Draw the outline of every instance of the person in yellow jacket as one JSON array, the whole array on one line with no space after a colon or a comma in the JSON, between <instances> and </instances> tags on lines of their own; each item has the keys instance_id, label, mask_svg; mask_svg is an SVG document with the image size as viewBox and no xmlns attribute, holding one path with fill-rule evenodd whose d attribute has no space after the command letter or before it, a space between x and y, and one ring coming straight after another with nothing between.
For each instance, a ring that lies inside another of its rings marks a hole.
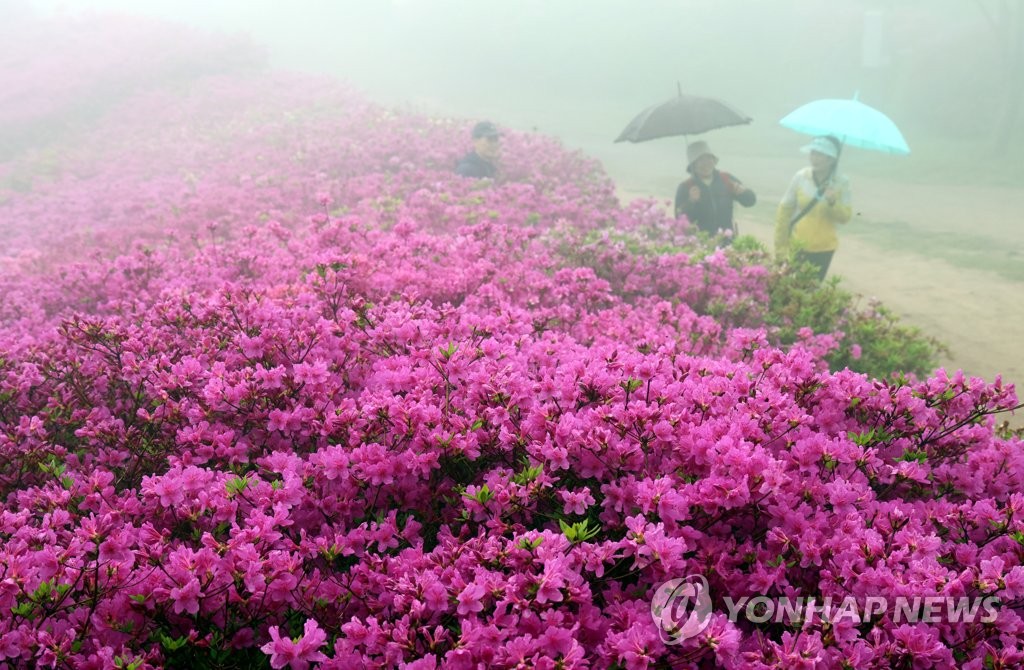
<instances>
[{"instance_id":1,"label":"person in yellow jacket","mask_svg":"<svg viewBox=\"0 0 1024 670\"><path fill-rule=\"evenodd\" d=\"M848 222L852 213L849 181L835 171L842 144L835 138L828 135L816 138L801 150L809 154L810 166L799 170L794 176L777 210L775 233L775 248L777 259L809 262L818 268L820 281L824 279L838 244L836 225Z\"/></svg>"}]
</instances>

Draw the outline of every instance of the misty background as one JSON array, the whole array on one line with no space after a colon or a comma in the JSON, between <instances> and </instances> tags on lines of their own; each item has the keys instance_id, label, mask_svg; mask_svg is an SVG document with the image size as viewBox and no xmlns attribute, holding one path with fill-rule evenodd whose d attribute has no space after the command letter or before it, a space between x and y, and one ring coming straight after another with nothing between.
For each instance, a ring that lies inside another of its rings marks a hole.
<instances>
[{"instance_id":1,"label":"misty background","mask_svg":"<svg viewBox=\"0 0 1024 670\"><path fill-rule=\"evenodd\" d=\"M18 18L132 15L181 23L222 36L224 48L215 61L192 64L199 71L253 67L251 53L262 53L258 67L324 74L349 81L374 101L425 114L472 120L487 118L506 128L550 134L600 160L619 187L620 198L654 197L668 202L685 173L685 139L671 138L634 145L611 142L635 114L677 92L721 98L754 118L753 124L704 134L722 160L721 167L739 176L760 195L757 208L741 213L740 231L770 240L773 211L793 172L807 163L797 149L808 139L778 125L779 118L812 99L853 97L885 112L901 129L913 152L907 158L849 149L841 164L853 182L855 221L844 230L834 269L854 290L882 298L902 315L951 344L954 364L991 377L996 371L1024 379L1024 316L1018 306L1024 271L1024 245L1020 222L1024 204L1024 3L1020 0L449 0L204 0L0 0L0 58L29 61L33 45L15 41ZM103 114L105 102L128 91L97 91L89 109L64 110L61 117L19 121L0 130L0 161L88 127L87 119ZM153 73L152 86L161 86L176 73ZM149 39L128 33L116 39Z\"/></svg>"},{"instance_id":2,"label":"misty background","mask_svg":"<svg viewBox=\"0 0 1024 670\"><path fill-rule=\"evenodd\" d=\"M267 49L269 66L329 74L350 80L376 100L438 114L492 118L503 124L561 135L571 144L608 143L638 110L674 95L678 81L686 93L723 98L755 118L752 128L719 133L723 142L748 152L790 150L800 139L777 127L777 119L810 99L859 95L863 101L885 111L902 128L915 156L890 170L936 169L924 161L948 159L952 147L982 160L1019 153L1022 144L1019 123L1024 8L1018 0L651 0L645 2L566 0L345 0L251 1L6 0L7 12L59 17L92 12L128 13L181 22L230 35L246 35Z\"/></svg>"}]
</instances>

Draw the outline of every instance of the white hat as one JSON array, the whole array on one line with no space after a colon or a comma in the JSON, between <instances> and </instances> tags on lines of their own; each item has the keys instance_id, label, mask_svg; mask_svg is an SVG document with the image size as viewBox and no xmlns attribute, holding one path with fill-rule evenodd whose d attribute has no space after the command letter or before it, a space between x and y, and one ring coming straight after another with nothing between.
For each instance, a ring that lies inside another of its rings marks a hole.
<instances>
[{"instance_id":1,"label":"white hat","mask_svg":"<svg viewBox=\"0 0 1024 670\"><path fill-rule=\"evenodd\" d=\"M704 155L710 155L717 160L717 156L714 155L705 141L697 141L688 145L687 150L687 154L688 166L692 166L693 163Z\"/></svg>"},{"instance_id":2,"label":"white hat","mask_svg":"<svg viewBox=\"0 0 1024 670\"><path fill-rule=\"evenodd\" d=\"M815 137L809 144L802 147L801 150L804 153L809 153L812 151L826 155L834 159L838 158L839 150L839 146L838 141L826 136Z\"/></svg>"}]
</instances>

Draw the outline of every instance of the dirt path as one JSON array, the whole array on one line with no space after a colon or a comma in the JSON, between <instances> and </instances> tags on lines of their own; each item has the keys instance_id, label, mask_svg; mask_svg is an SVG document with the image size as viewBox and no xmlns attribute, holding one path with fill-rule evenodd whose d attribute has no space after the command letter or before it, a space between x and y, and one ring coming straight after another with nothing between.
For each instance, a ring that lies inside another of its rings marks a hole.
<instances>
[{"instance_id":1,"label":"dirt path","mask_svg":"<svg viewBox=\"0 0 1024 670\"><path fill-rule=\"evenodd\" d=\"M857 216L841 234L841 244L832 267L850 290L869 298L875 296L906 320L941 339L951 350L941 365L991 380L1001 374L1005 382L1024 382L1024 283L1011 277L1024 269L1024 190L963 186L949 187L897 184L850 172ZM771 245L774 208L791 173L803 165L801 156L788 160L730 156L727 166L758 191L760 204L752 210L737 209L740 229ZM625 199L654 196L666 201L679 177L665 177L679 173L677 154L665 159L660 152L645 152L645 164L623 158L623 152L597 149ZM1024 416L1017 416L1015 423L1022 423ZM975 257L964 259L968 251Z\"/></svg>"}]
</instances>

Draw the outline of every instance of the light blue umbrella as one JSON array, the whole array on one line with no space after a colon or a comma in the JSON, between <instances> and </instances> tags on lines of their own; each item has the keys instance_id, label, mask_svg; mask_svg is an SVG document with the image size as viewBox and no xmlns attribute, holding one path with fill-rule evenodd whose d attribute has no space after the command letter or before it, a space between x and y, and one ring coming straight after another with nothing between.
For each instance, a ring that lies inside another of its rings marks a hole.
<instances>
[{"instance_id":1,"label":"light blue umbrella","mask_svg":"<svg viewBox=\"0 0 1024 670\"><path fill-rule=\"evenodd\" d=\"M822 99L803 105L789 114L780 121L781 125L801 133L817 136L832 135L847 145L886 153L906 155L910 153L909 147L895 123L881 112L858 101L856 94L853 99Z\"/></svg>"}]
</instances>

